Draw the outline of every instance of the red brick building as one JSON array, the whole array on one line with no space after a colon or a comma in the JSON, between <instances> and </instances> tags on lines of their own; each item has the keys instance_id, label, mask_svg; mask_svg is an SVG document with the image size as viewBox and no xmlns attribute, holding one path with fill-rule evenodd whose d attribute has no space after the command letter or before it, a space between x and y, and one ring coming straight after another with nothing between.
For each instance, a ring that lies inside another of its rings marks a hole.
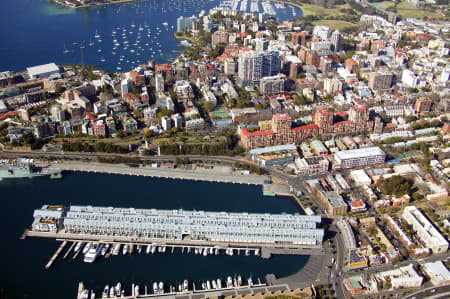
<instances>
[{"instance_id":1,"label":"red brick building","mask_svg":"<svg viewBox=\"0 0 450 299\"><path fill-rule=\"evenodd\" d=\"M335 134L343 134L351 132L359 132L372 130L373 126L373 121L369 121L366 107L362 106L355 108L354 116L350 117L355 121L350 120L333 123L333 118L334 114L328 109L323 108L317 110L313 116L314 124L310 124L294 128L292 128L292 118L287 114L274 114L272 118L271 130L251 132L245 128L241 130L240 135L243 146L248 149L279 144L299 143L307 139L314 138L320 135Z\"/></svg>"}]
</instances>

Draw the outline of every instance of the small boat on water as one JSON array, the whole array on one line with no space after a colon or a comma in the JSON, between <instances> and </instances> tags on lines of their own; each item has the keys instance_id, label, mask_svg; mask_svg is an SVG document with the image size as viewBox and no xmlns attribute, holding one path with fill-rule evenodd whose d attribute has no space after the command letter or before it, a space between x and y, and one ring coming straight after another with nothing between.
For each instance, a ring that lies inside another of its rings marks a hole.
<instances>
[{"instance_id":1,"label":"small boat on water","mask_svg":"<svg viewBox=\"0 0 450 299\"><path fill-rule=\"evenodd\" d=\"M129 247L128 244L125 244L123 248L123 252L122 250L123 255L126 255L128 252Z\"/></svg>"},{"instance_id":2,"label":"small boat on water","mask_svg":"<svg viewBox=\"0 0 450 299\"><path fill-rule=\"evenodd\" d=\"M121 294L122 288L121 289L121 284L122 283L118 282L115 287L115 290L116 296L120 296L118 295Z\"/></svg>"},{"instance_id":3,"label":"small boat on water","mask_svg":"<svg viewBox=\"0 0 450 299\"><path fill-rule=\"evenodd\" d=\"M159 294L164 294L164 284L163 282L159 282L158 288Z\"/></svg>"},{"instance_id":4,"label":"small boat on water","mask_svg":"<svg viewBox=\"0 0 450 299\"><path fill-rule=\"evenodd\" d=\"M188 284L188 280L184 280L183 285L183 291L186 291L184 292L188 291L189 287Z\"/></svg>"},{"instance_id":5,"label":"small boat on water","mask_svg":"<svg viewBox=\"0 0 450 299\"><path fill-rule=\"evenodd\" d=\"M109 290L109 285L106 285L104 289L102 294L102 298L108 298Z\"/></svg>"},{"instance_id":6,"label":"small boat on water","mask_svg":"<svg viewBox=\"0 0 450 299\"><path fill-rule=\"evenodd\" d=\"M203 256L207 256L208 254L208 250L209 252L208 248L205 248L203 252Z\"/></svg>"},{"instance_id":7,"label":"small boat on water","mask_svg":"<svg viewBox=\"0 0 450 299\"><path fill-rule=\"evenodd\" d=\"M151 249L151 254L154 254L156 252L157 246L153 246L152 244Z\"/></svg>"},{"instance_id":8,"label":"small boat on water","mask_svg":"<svg viewBox=\"0 0 450 299\"><path fill-rule=\"evenodd\" d=\"M98 30L96 30L96 32L94 36L95 38L99 39L100 37L99 33L98 35Z\"/></svg>"},{"instance_id":9,"label":"small boat on water","mask_svg":"<svg viewBox=\"0 0 450 299\"><path fill-rule=\"evenodd\" d=\"M254 254L255 256L259 256L259 249L255 249Z\"/></svg>"},{"instance_id":10,"label":"small boat on water","mask_svg":"<svg viewBox=\"0 0 450 299\"><path fill-rule=\"evenodd\" d=\"M251 250L247 249L245 251L245 256L249 256L250 255L250 251Z\"/></svg>"},{"instance_id":11,"label":"small boat on water","mask_svg":"<svg viewBox=\"0 0 450 299\"><path fill-rule=\"evenodd\" d=\"M217 284L215 280L212 280L211 284L212 282L212 287L213 289L217 289Z\"/></svg>"},{"instance_id":12,"label":"small boat on water","mask_svg":"<svg viewBox=\"0 0 450 299\"><path fill-rule=\"evenodd\" d=\"M237 282L238 286L242 286L242 279L241 275L238 275L237 278Z\"/></svg>"},{"instance_id":13,"label":"small boat on water","mask_svg":"<svg viewBox=\"0 0 450 299\"><path fill-rule=\"evenodd\" d=\"M215 255L219 255L219 250L217 247L215 250Z\"/></svg>"},{"instance_id":14,"label":"small boat on water","mask_svg":"<svg viewBox=\"0 0 450 299\"><path fill-rule=\"evenodd\" d=\"M151 249L151 246L149 245L147 245L146 250L146 254L149 254Z\"/></svg>"},{"instance_id":15,"label":"small boat on water","mask_svg":"<svg viewBox=\"0 0 450 299\"><path fill-rule=\"evenodd\" d=\"M248 286L252 287L253 286L253 282L251 277L249 277L248 280Z\"/></svg>"},{"instance_id":16,"label":"small boat on water","mask_svg":"<svg viewBox=\"0 0 450 299\"><path fill-rule=\"evenodd\" d=\"M220 290L222 287L222 283L219 277L217 280L217 286Z\"/></svg>"},{"instance_id":17,"label":"small boat on water","mask_svg":"<svg viewBox=\"0 0 450 299\"><path fill-rule=\"evenodd\" d=\"M95 293L92 289L91 291L90 299L91 297L91 299L95 299L96 297Z\"/></svg>"},{"instance_id":18,"label":"small boat on water","mask_svg":"<svg viewBox=\"0 0 450 299\"><path fill-rule=\"evenodd\" d=\"M107 252L110 246L110 244L106 243L108 244L105 244L101 251L101 255L103 256L106 255Z\"/></svg>"},{"instance_id":19,"label":"small boat on water","mask_svg":"<svg viewBox=\"0 0 450 299\"><path fill-rule=\"evenodd\" d=\"M154 294L158 294L158 286L157 282L154 282L153 285L153 292Z\"/></svg>"},{"instance_id":20,"label":"small boat on water","mask_svg":"<svg viewBox=\"0 0 450 299\"><path fill-rule=\"evenodd\" d=\"M116 244L114 247L113 251L113 255L116 256L120 253L121 244L120 246L120 244Z\"/></svg>"},{"instance_id":21,"label":"small boat on water","mask_svg":"<svg viewBox=\"0 0 450 299\"><path fill-rule=\"evenodd\" d=\"M141 245L137 245L137 249L138 253L141 253L142 251L142 246Z\"/></svg>"},{"instance_id":22,"label":"small boat on water","mask_svg":"<svg viewBox=\"0 0 450 299\"><path fill-rule=\"evenodd\" d=\"M113 286L110 288L109 295L110 299L111 298L115 297L115 290Z\"/></svg>"},{"instance_id":23,"label":"small boat on water","mask_svg":"<svg viewBox=\"0 0 450 299\"><path fill-rule=\"evenodd\" d=\"M65 44L64 43L64 48L63 53L66 54L70 53L71 52L67 49Z\"/></svg>"},{"instance_id":24,"label":"small boat on water","mask_svg":"<svg viewBox=\"0 0 450 299\"><path fill-rule=\"evenodd\" d=\"M211 284L209 280L207 280L206 285L207 290L210 290L211 288Z\"/></svg>"},{"instance_id":25,"label":"small boat on water","mask_svg":"<svg viewBox=\"0 0 450 299\"><path fill-rule=\"evenodd\" d=\"M135 288L135 295L136 297L139 296L139 285L136 285Z\"/></svg>"},{"instance_id":26,"label":"small boat on water","mask_svg":"<svg viewBox=\"0 0 450 299\"><path fill-rule=\"evenodd\" d=\"M77 242L76 246L75 244L74 252L78 252L84 244L84 242Z\"/></svg>"},{"instance_id":27,"label":"small boat on water","mask_svg":"<svg viewBox=\"0 0 450 299\"><path fill-rule=\"evenodd\" d=\"M85 254L88 252L92 245L92 243L87 243L84 248L83 247L82 253Z\"/></svg>"},{"instance_id":28,"label":"small boat on water","mask_svg":"<svg viewBox=\"0 0 450 299\"><path fill-rule=\"evenodd\" d=\"M63 177L62 173L60 172L58 173L53 173L50 175L50 179L62 179Z\"/></svg>"}]
</instances>

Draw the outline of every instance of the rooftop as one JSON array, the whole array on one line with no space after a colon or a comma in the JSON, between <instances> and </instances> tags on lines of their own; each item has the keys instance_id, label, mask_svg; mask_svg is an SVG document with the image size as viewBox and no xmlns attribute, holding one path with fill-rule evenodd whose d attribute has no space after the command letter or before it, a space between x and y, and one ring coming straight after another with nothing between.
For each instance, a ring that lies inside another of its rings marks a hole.
<instances>
[{"instance_id":1,"label":"rooftop","mask_svg":"<svg viewBox=\"0 0 450 299\"><path fill-rule=\"evenodd\" d=\"M378 155L383 155L384 157L385 153L378 147L370 147L366 148L363 148L351 150L336 152L335 157L341 160L370 157Z\"/></svg>"},{"instance_id":2,"label":"rooftop","mask_svg":"<svg viewBox=\"0 0 450 299\"><path fill-rule=\"evenodd\" d=\"M47 73L54 72L59 72L59 69L55 63L51 63L49 64L41 65L27 68L28 73L30 76L34 76Z\"/></svg>"}]
</instances>

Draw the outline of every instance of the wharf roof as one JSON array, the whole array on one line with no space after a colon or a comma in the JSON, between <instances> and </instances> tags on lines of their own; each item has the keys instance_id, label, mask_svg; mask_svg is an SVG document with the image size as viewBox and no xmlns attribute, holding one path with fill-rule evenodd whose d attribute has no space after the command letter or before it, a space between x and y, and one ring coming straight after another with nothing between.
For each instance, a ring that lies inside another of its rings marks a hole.
<instances>
[{"instance_id":1,"label":"wharf roof","mask_svg":"<svg viewBox=\"0 0 450 299\"><path fill-rule=\"evenodd\" d=\"M59 69L55 63L51 63L49 64L41 65L27 68L27 71L30 76L37 76L37 75L49 73L54 72L59 72Z\"/></svg>"}]
</instances>

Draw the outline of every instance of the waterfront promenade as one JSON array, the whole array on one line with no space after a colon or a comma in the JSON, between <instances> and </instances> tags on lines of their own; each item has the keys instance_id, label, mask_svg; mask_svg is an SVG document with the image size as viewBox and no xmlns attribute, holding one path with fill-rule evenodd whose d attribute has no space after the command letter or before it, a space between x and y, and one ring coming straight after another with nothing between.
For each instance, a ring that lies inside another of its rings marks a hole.
<instances>
[{"instance_id":1,"label":"waterfront promenade","mask_svg":"<svg viewBox=\"0 0 450 299\"><path fill-rule=\"evenodd\" d=\"M57 163L49 165L49 170L90 172L139 176L165 178L212 182L229 183L255 185L263 185L264 181L269 179L267 175L243 174L239 171L233 171L231 167L223 166L216 166L212 169L208 169L195 167L189 170L180 168L171 169L159 167L157 168L153 168L148 165L136 168L121 164L111 164L72 162L67 162L63 163Z\"/></svg>"}]
</instances>

